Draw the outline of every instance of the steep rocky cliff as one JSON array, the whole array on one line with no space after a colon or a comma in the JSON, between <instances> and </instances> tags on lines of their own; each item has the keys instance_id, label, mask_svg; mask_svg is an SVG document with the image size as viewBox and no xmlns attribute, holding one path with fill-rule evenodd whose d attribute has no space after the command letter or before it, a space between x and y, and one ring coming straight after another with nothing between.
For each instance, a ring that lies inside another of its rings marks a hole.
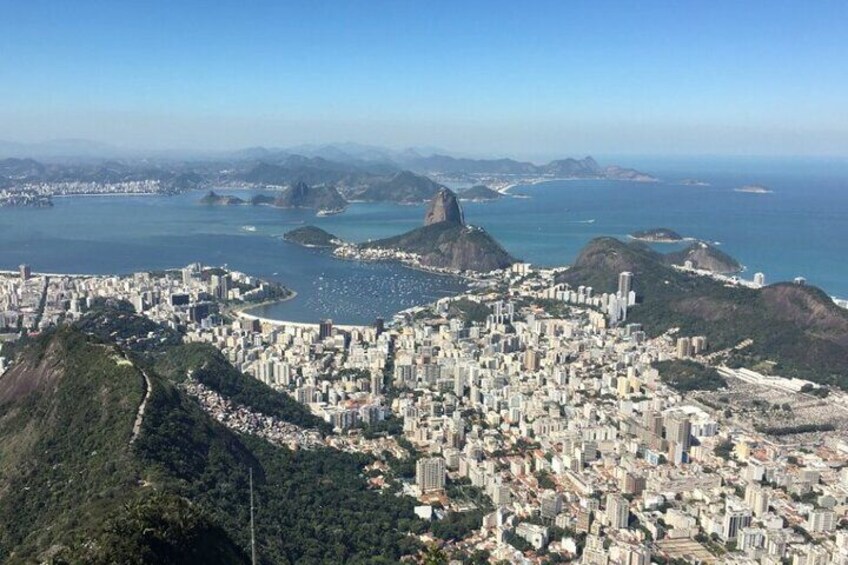
<instances>
[{"instance_id":1,"label":"steep rocky cliff","mask_svg":"<svg viewBox=\"0 0 848 565\"><path fill-rule=\"evenodd\" d=\"M424 225L427 226L441 222L447 222L459 224L464 224L464 217L456 196L453 192L448 189L444 188L437 193L430 202L425 216Z\"/></svg>"}]
</instances>

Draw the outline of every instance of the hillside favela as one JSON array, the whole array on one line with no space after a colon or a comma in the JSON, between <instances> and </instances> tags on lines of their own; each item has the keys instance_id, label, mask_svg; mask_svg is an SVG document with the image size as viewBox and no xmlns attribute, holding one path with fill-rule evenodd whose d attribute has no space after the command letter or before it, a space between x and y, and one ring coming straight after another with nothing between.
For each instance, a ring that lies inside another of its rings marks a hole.
<instances>
[{"instance_id":1,"label":"hillside favela","mask_svg":"<svg viewBox=\"0 0 848 565\"><path fill-rule=\"evenodd\" d=\"M492 2L221 2L71 3L43 0L6 5L0 27L0 217L0 564L327 564L848 565L848 34L848 5L842 3Z\"/></svg>"}]
</instances>

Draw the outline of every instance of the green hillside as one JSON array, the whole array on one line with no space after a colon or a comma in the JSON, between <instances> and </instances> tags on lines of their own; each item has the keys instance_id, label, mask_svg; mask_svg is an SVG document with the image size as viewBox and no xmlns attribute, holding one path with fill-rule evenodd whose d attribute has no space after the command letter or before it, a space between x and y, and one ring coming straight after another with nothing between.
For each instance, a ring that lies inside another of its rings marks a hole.
<instances>
[{"instance_id":1,"label":"green hillside","mask_svg":"<svg viewBox=\"0 0 848 565\"><path fill-rule=\"evenodd\" d=\"M32 340L0 382L0 561L12 563L38 561L109 563L245 563L249 554L248 469L254 469L258 555L261 563L392 563L419 546L406 532L426 527L413 515L413 500L369 490L361 471L367 460L330 449L290 451L255 437L233 433L206 413L175 385L191 370L192 376L238 404L306 426L324 426L293 400L234 370L218 352L204 345L164 345L126 356L121 348L75 327L64 327ZM133 424L146 387L143 371L152 385L138 438L131 443ZM89 320L84 326L100 326Z\"/></svg>"},{"instance_id":2,"label":"green hillside","mask_svg":"<svg viewBox=\"0 0 848 565\"><path fill-rule=\"evenodd\" d=\"M836 306L825 293L814 287L780 283L757 290L725 285L712 279L679 271L667 265L666 257L639 243L627 244L613 238L599 238L589 243L580 254L573 267L560 276L559 281L571 284L592 286L596 292L611 292L616 289L618 274L624 270L634 273L633 285L639 304L628 311L628 322L641 322L649 333L657 335L672 327L679 327L683 335L706 335L713 350L734 346L749 337L754 343L736 355L732 363L753 365L765 361L774 362L773 372L787 377L795 376L848 389L848 374L845 370L848 353L848 312Z\"/></svg>"}]
</instances>

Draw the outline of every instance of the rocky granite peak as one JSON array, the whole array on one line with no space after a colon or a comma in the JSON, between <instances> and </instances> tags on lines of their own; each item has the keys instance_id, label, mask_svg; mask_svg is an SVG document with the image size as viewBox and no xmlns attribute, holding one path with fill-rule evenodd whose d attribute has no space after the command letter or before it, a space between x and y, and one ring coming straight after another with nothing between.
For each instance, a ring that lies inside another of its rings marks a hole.
<instances>
[{"instance_id":1,"label":"rocky granite peak","mask_svg":"<svg viewBox=\"0 0 848 565\"><path fill-rule=\"evenodd\" d=\"M427 226L443 222L448 222L461 225L464 225L464 216L455 193L447 188L442 188L431 200L425 215L424 225Z\"/></svg>"}]
</instances>

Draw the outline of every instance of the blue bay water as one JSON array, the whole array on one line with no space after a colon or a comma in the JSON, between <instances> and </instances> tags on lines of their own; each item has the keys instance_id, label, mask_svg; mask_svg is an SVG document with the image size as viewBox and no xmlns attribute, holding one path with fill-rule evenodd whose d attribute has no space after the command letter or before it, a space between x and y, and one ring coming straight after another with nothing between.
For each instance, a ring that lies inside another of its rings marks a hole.
<instances>
[{"instance_id":1,"label":"blue bay water","mask_svg":"<svg viewBox=\"0 0 848 565\"><path fill-rule=\"evenodd\" d=\"M339 323L365 323L407 307L464 289L462 281L417 272L392 264L367 264L335 260L325 252L300 248L279 239L284 232L306 223L317 225L343 238L358 241L398 234L421 224L424 206L355 203L343 214L321 218L306 210L280 210L267 207L207 207L196 204L202 193L190 193L172 197L92 197L56 199L53 209L0 208L0 268L12 269L24 261L40 272L117 273L182 266L192 261L229 266L253 274L278 280L298 291L297 299L261 310L264 315L304 322L330 316ZM512 189L516 196L487 203L464 203L467 221L486 228L515 256L539 265L568 265L591 238L607 234L623 238L634 230L668 226L684 235L720 243L720 248L742 261L749 273L763 271L770 282L801 276L835 296L848 297L848 166L845 162L754 160L639 160L626 164L652 173L664 181L654 184L602 181L562 181ZM768 194L739 193L732 189L753 183L765 185L775 192ZM711 186L685 186L676 182L688 178L708 182ZM222 190L227 193L244 195L242 191Z\"/></svg>"}]
</instances>

